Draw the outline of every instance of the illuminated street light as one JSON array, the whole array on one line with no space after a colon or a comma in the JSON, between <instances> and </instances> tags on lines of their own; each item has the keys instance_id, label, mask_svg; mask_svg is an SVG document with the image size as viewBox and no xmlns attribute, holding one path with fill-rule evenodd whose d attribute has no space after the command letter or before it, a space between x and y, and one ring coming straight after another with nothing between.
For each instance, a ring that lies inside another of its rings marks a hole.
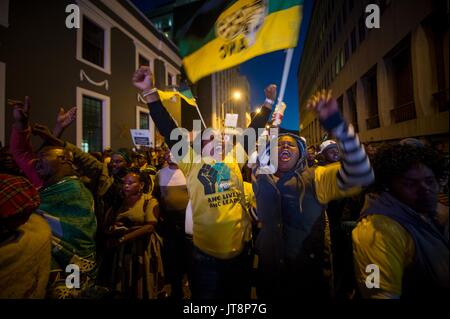
<instances>
[{"instance_id":1,"label":"illuminated street light","mask_svg":"<svg viewBox=\"0 0 450 319\"><path fill-rule=\"evenodd\" d=\"M236 90L232 92L231 97L230 97L221 103L222 128L224 126L225 116L224 106L225 104L226 103L233 100L236 101L236 102L241 100L242 99L242 95L241 91L237 90Z\"/></svg>"},{"instance_id":2,"label":"illuminated street light","mask_svg":"<svg viewBox=\"0 0 450 319\"><path fill-rule=\"evenodd\" d=\"M256 107L255 113L258 114L259 114L261 110L262 109L258 107L257 109Z\"/></svg>"},{"instance_id":3,"label":"illuminated street light","mask_svg":"<svg viewBox=\"0 0 450 319\"><path fill-rule=\"evenodd\" d=\"M233 94L233 96L232 96L234 100L238 101L241 100L242 95L240 91L234 91Z\"/></svg>"}]
</instances>

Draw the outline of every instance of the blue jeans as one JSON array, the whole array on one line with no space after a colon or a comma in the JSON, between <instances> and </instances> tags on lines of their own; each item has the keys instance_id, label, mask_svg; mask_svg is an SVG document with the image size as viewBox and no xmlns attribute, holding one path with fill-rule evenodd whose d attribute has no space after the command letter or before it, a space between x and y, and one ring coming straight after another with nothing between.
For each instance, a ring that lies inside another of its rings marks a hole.
<instances>
[{"instance_id":1,"label":"blue jeans","mask_svg":"<svg viewBox=\"0 0 450 319\"><path fill-rule=\"evenodd\" d=\"M250 246L246 244L242 252L236 257L229 259L219 259L205 253L193 246L193 263L191 287L192 297L194 299L250 299L251 285L251 274L252 256L250 252Z\"/></svg>"}]
</instances>

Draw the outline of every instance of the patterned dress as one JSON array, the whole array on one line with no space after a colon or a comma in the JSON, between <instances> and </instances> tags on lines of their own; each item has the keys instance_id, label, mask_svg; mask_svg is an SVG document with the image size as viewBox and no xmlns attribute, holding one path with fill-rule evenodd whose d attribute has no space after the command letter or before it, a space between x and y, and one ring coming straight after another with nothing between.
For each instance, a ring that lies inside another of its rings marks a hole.
<instances>
[{"instance_id":1,"label":"patterned dress","mask_svg":"<svg viewBox=\"0 0 450 319\"><path fill-rule=\"evenodd\" d=\"M118 246L113 253L111 275L111 282L112 288L118 292L121 297L129 299L157 299L162 293L164 286L164 274L161 253L162 240L154 231L152 233L142 236ZM158 205L157 200L152 197L142 196L133 207L117 215L116 221L122 222L129 228L131 227L142 226L147 223L157 221L153 213L154 208Z\"/></svg>"}]
</instances>

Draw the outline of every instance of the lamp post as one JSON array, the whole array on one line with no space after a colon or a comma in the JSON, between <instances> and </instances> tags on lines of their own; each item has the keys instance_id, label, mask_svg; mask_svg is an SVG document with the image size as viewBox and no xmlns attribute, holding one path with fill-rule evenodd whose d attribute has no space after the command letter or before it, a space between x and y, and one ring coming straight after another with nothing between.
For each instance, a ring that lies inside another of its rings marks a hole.
<instances>
[{"instance_id":1,"label":"lamp post","mask_svg":"<svg viewBox=\"0 0 450 319\"><path fill-rule=\"evenodd\" d=\"M231 97L227 99L221 103L221 107L222 127L220 128L224 129L225 119L225 114L224 107L225 103L226 103L232 100L236 101L240 101L242 97L242 93L240 91L236 90L237 91L233 91Z\"/></svg>"}]
</instances>

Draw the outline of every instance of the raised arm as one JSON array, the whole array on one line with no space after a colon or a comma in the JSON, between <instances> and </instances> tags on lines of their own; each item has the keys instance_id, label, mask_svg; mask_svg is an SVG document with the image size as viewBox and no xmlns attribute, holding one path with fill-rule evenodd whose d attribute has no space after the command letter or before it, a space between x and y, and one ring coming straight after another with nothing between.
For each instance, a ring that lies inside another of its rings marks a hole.
<instances>
[{"instance_id":1,"label":"raised arm","mask_svg":"<svg viewBox=\"0 0 450 319\"><path fill-rule=\"evenodd\" d=\"M10 141L10 150L14 159L17 164L36 188L40 188L43 183L41 178L37 174L34 167L34 161L36 156L32 150L31 142L30 140L31 130L29 124L29 119L31 107L31 103L29 97L26 95L24 103L18 102L13 105L13 123Z\"/></svg>"},{"instance_id":2,"label":"raised arm","mask_svg":"<svg viewBox=\"0 0 450 319\"><path fill-rule=\"evenodd\" d=\"M147 103L149 108L150 114L158 130L163 136L167 145L171 148L178 141L171 140L170 135L173 130L177 128L177 125L169 113L162 104L156 89L153 84L153 77L149 67L141 66L134 74L132 80L134 86L141 91L143 97Z\"/></svg>"},{"instance_id":3,"label":"raised arm","mask_svg":"<svg viewBox=\"0 0 450 319\"><path fill-rule=\"evenodd\" d=\"M73 154L73 162L78 168L82 170L84 174L97 182L98 187L97 191L98 195L103 195L113 181L108 172L106 165L100 162L94 157L89 154L84 152L73 144L64 141L53 135L47 127L39 124L35 124L32 129L33 134L40 136L44 140L47 145L52 145L65 148Z\"/></svg>"},{"instance_id":4,"label":"raised arm","mask_svg":"<svg viewBox=\"0 0 450 319\"><path fill-rule=\"evenodd\" d=\"M340 113L336 99L331 97L331 91L322 90L313 96L308 103L308 108L316 112L321 124L324 128L335 136L342 152L342 157L341 164L336 173L337 177L336 182L339 190L331 192L337 195L339 191L344 191L354 187L362 187L370 185L374 180L374 174L368 158L352 125L345 122ZM324 171L322 182L326 185L329 181L326 172ZM337 196L324 196L329 200L333 199ZM329 172L333 171L332 164ZM324 169L318 169L319 172Z\"/></svg>"},{"instance_id":5,"label":"raised arm","mask_svg":"<svg viewBox=\"0 0 450 319\"><path fill-rule=\"evenodd\" d=\"M275 84L271 84L266 87L264 91L266 99L260 108L260 112L254 117L248 127L256 130L256 132L261 128L265 127L269 119L269 117L272 111L272 106L276 98L277 92L277 88Z\"/></svg>"},{"instance_id":6,"label":"raised arm","mask_svg":"<svg viewBox=\"0 0 450 319\"><path fill-rule=\"evenodd\" d=\"M259 129L264 129L269 119L269 117L272 111L272 106L276 98L277 92L277 88L275 84L271 84L264 89L265 99L264 103L260 107L260 112L256 114L256 115L252 120L248 128L253 129L256 134L256 138L258 138ZM246 154L251 154L255 149L249 149L249 142L247 137L244 137L244 142L243 149L248 153Z\"/></svg>"},{"instance_id":7,"label":"raised arm","mask_svg":"<svg viewBox=\"0 0 450 319\"><path fill-rule=\"evenodd\" d=\"M77 109L76 107L72 107L71 109L66 112L62 106L58 111L56 119L56 123L54 128L53 131L53 135L56 137L60 138L65 129L76 119L76 115Z\"/></svg>"}]
</instances>

